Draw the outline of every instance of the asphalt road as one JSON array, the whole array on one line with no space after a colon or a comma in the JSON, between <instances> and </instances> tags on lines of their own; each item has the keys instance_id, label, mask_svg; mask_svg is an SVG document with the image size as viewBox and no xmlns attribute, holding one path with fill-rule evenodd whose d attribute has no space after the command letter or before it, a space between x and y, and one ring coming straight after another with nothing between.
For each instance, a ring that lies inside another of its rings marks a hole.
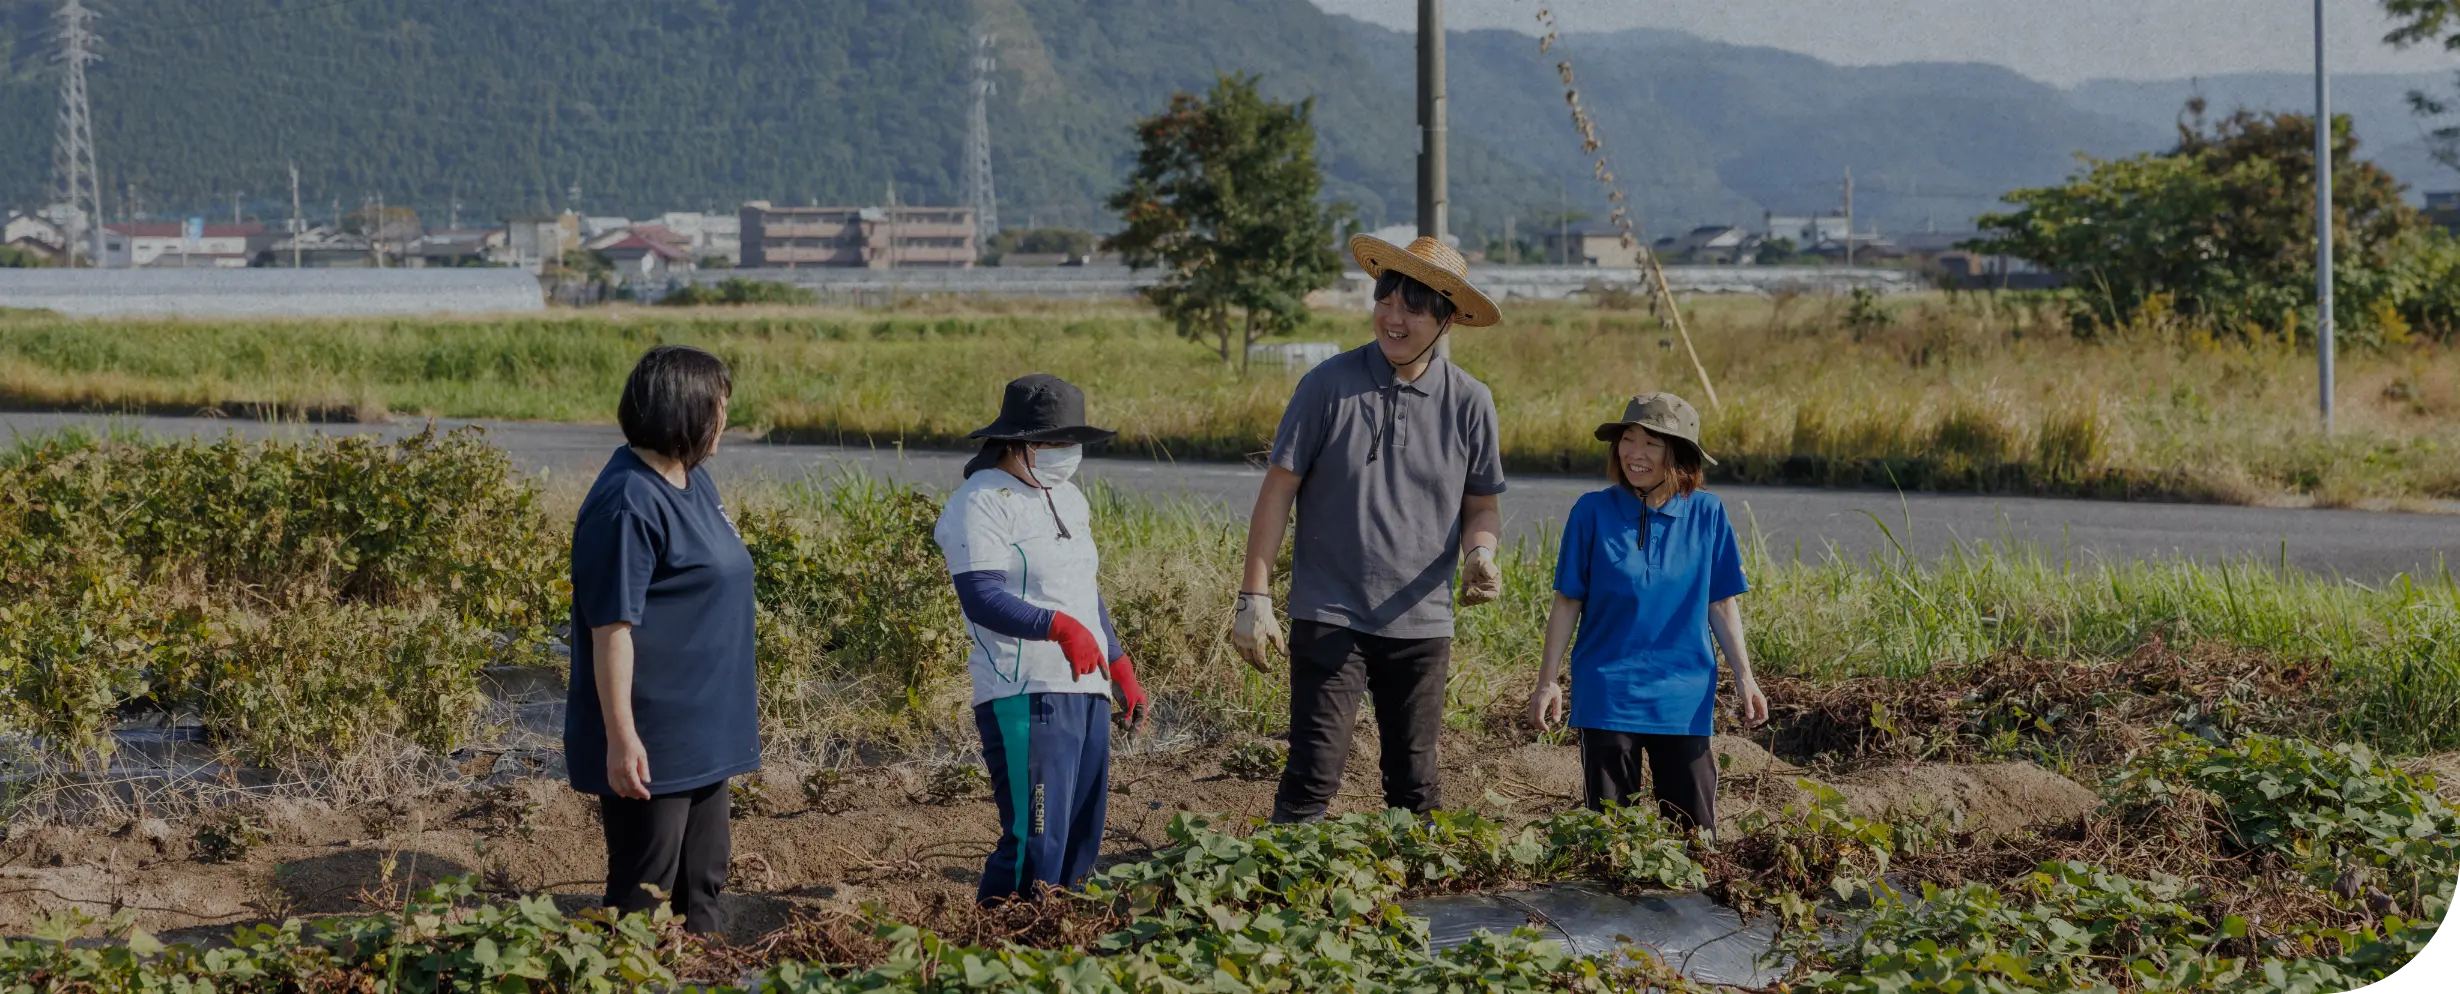
<instances>
[{"instance_id":1,"label":"asphalt road","mask_svg":"<svg viewBox=\"0 0 2460 994\"><path fill-rule=\"evenodd\" d=\"M2460 565L2460 515L2121 502L1957 494L1924 494L1729 485L1715 487L1748 531L1755 529L1775 555L1818 559L1833 554L1857 561L1887 547L1890 536L1918 556L1935 557L1959 542L2028 542L2052 558L2080 561L2186 556L2205 560L2249 558L2372 583L2405 572L2423 578ZM892 480L942 488L954 486L964 453L761 443L728 439L710 465L721 480L782 479L851 469ZM1208 503L1243 517L1262 472L1233 465L1106 458L1088 460L1084 473L1154 497ZM593 476L622 436L614 426L482 421L490 436L523 467L555 481ZM250 436L316 431L396 437L419 430L422 424L278 426L237 420L0 412L0 430L23 435L74 426L174 437L240 432ZM1590 478L1525 475L1514 477L1503 501L1508 538L1536 538L1555 527L1578 495L1603 485Z\"/></svg>"}]
</instances>

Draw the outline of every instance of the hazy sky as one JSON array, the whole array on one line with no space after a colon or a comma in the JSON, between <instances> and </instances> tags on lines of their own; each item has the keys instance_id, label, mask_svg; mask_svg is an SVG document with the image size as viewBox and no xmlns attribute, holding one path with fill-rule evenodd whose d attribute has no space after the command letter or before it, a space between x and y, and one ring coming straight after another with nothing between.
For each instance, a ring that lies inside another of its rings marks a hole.
<instances>
[{"instance_id":1,"label":"hazy sky","mask_svg":"<svg viewBox=\"0 0 2460 994\"><path fill-rule=\"evenodd\" d=\"M2253 71L2311 71L2313 61L2311 0L1551 0L1559 26L1568 32L1644 27L1678 29L1716 40L1789 49L1848 66L1915 61L1977 61L2003 65L2059 86L2093 78L2159 79ZM2460 69L2460 55L2425 46L2397 52L2379 41L2388 28L2376 0L2327 0L2329 54L2334 72L2403 72ZM1446 0L1448 29L1501 27L1533 31L1540 0ZM1417 0L1313 0L1323 9L1395 27L1412 28Z\"/></svg>"}]
</instances>

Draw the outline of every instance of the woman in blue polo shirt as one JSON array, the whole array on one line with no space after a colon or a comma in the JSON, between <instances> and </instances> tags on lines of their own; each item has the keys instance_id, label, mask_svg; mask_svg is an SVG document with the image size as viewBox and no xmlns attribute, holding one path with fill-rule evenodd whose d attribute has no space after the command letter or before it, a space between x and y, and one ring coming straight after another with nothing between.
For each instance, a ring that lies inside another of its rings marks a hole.
<instances>
[{"instance_id":1,"label":"woman in blue polo shirt","mask_svg":"<svg viewBox=\"0 0 2460 994\"><path fill-rule=\"evenodd\" d=\"M1579 498L1564 525L1538 684L1529 701L1530 720L1541 729L1564 717L1565 699L1557 680L1571 645L1569 722L1579 733L1587 804L1623 803L1640 792L1644 756L1655 799L1668 818L1713 834L1716 767L1710 748L1718 665L1711 634L1733 668L1746 728L1765 723L1769 707L1751 668L1736 597L1748 591L1736 536L1719 498L1699 489L1704 464L1714 464L1699 444L1699 418L1689 403L1669 393L1632 397L1621 420L1600 425L1595 436L1611 445L1608 474L1614 485Z\"/></svg>"}]
</instances>

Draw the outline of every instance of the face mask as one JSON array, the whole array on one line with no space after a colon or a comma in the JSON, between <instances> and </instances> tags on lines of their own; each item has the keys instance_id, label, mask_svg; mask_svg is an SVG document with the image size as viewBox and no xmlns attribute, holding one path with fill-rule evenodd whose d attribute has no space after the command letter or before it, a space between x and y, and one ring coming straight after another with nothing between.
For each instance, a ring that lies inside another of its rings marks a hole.
<instances>
[{"instance_id":1,"label":"face mask","mask_svg":"<svg viewBox=\"0 0 2460 994\"><path fill-rule=\"evenodd\" d=\"M1081 465L1083 450L1081 445L1068 445L1063 447L1033 450L1031 472L1043 487L1052 488L1068 483Z\"/></svg>"}]
</instances>

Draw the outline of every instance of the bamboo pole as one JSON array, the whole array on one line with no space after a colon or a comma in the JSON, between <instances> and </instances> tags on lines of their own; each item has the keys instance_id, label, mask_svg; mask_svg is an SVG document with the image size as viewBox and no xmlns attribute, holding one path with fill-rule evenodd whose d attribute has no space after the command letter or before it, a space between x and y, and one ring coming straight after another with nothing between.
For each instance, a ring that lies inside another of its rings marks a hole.
<instances>
[{"instance_id":1,"label":"bamboo pole","mask_svg":"<svg viewBox=\"0 0 2460 994\"><path fill-rule=\"evenodd\" d=\"M1653 250L1641 248L1649 269L1649 278L1654 285L1661 304L1677 331L1689 359L1713 409L1721 411L1722 406L1709 375L1697 354L1679 308L1667 284L1661 264Z\"/></svg>"}]
</instances>

